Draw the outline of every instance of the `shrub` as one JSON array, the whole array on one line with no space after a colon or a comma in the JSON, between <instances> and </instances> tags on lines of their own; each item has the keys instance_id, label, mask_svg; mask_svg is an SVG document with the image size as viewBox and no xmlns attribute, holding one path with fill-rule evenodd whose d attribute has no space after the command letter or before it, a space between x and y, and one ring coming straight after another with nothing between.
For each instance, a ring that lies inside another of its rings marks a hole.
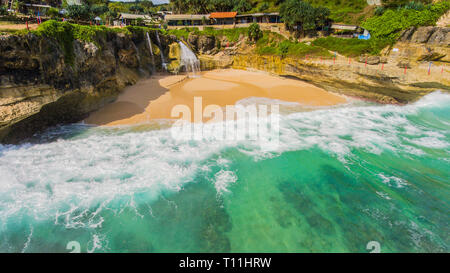
<instances>
[{"instance_id":1,"label":"shrub","mask_svg":"<svg viewBox=\"0 0 450 273\"><path fill-rule=\"evenodd\" d=\"M67 8L68 16L73 19L77 21L80 20L89 20L91 17L91 12L89 6L83 5L69 5Z\"/></svg>"},{"instance_id":2,"label":"shrub","mask_svg":"<svg viewBox=\"0 0 450 273\"><path fill-rule=\"evenodd\" d=\"M450 7L450 1L443 1L435 4L426 5L424 9L419 11L414 9L407 8L403 8L396 10L389 9L379 16L375 16L368 19L362 23L362 27L368 30L371 34L371 36L380 39L388 39L393 42L397 38L400 31L413 26L421 26L434 25L441 15L442 16Z\"/></svg>"},{"instance_id":3,"label":"shrub","mask_svg":"<svg viewBox=\"0 0 450 273\"><path fill-rule=\"evenodd\" d=\"M259 40L262 36L263 34L260 28L259 24L255 23L252 23L248 29L248 36L251 41L255 41Z\"/></svg>"},{"instance_id":4,"label":"shrub","mask_svg":"<svg viewBox=\"0 0 450 273\"><path fill-rule=\"evenodd\" d=\"M3 5L1 5L0 8L0 15L7 15L8 14L7 9L7 7Z\"/></svg>"},{"instance_id":5,"label":"shrub","mask_svg":"<svg viewBox=\"0 0 450 273\"><path fill-rule=\"evenodd\" d=\"M54 7L48 9L50 10L47 11L47 15L51 17L52 18L58 17L59 15L59 10L56 8L52 8Z\"/></svg>"},{"instance_id":6,"label":"shrub","mask_svg":"<svg viewBox=\"0 0 450 273\"><path fill-rule=\"evenodd\" d=\"M385 9L384 7L380 6L378 8L377 6L374 12L374 13L376 16L380 16L384 13Z\"/></svg>"}]
</instances>

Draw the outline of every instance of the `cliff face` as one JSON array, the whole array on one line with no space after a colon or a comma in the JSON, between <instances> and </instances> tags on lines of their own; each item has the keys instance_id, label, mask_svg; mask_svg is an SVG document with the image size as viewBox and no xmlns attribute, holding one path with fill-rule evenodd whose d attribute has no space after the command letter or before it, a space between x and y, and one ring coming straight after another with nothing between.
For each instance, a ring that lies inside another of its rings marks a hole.
<instances>
[{"instance_id":1,"label":"cliff face","mask_svg":"<svg viewBox=\"0 0 450 273\"><path fill-rule=\"evenodd\" d=\"M162 70L160 55L162 51L169 61L168 71L177 72L180 68L180 57L179 46L175 36L160 36L161 49L153 42L152 46L155 56L151 58L150 49L144 32L128 34L112 31L96 37L92 43L76 40L71 43L73 58L68 58L66 48L55 39L30 33L22 36L8 35L0 36L0 143L14 143L30 136L38 131L57 124L75 122L83 119L91 112L114 100L124 87L135 83L139 78L148 76L155 66L156 70ZM364 98L384 103L407 103L437 89L446 91L450 90L450 81L449 72L446 66L449 60L449 28L433 27L424 27L405 31L397 44L383 52L383 57L370 59L362 57L349 63L348 58L339 55L336 60L324 60L316 58L284 58L277 56L263 56L254 54L254 45L248 42L245 37L240 37L238 42L229 44L225 37L203 36L191 35L187 41L199 55L202 70L222 68L252 69L265 71L283 76L295 77L312 83L330 91ZM149 32L151 41L159 41L155 32ZM433 61L429 74L429 61Z\"/></svg>"},{"instance_id":2,"label":"cliff face","mask_svg":"<svg viewBox=\"0 0 450 273\"><path fill-rule=\"evenodd\" d=\"M9 35L0 37L0 142L7 143L12 143L30 136L34 133L47 127L61 123L76 122L86 117L88 113L101 107L107 103L113 101L124 87L135 83L140 77L149 75L154 67L161 70L161 57L157 55L152 59L145 34L128 34L111 32L98 38L93 42L73 41L73 61L69 62L61 44L54 39L29 33L22 36ZM173 42L174 37L160 36L162 48L168 54L168 44ZM149 33L152 41L157 41L154 33ZM154 53L159 54L159 50L153 43Z\"/></svg>"},{"instance_id":3,"label":"cliff face","mask_svg":"<svg viewBox=\"0 0 450 273\"><path fill-rule=\"evenodd\" d=\"M278 75L294 77L307 81L330 91L371 100L383 103L406 103L416 100L422 96L437 89L445 91L450 91L450 75L446 66L450 57L450 41L449 28L433 27L412 28L403 32L399 42L392 47L385 49L381 57L361 56L355 60L350 59L343 56L337 56L336 60L315 58L293 58L268 55L264 56L253 54L248 50L249 46L245 45L245 41L240 41L237 45L226 48L217 53L211 50L215 54L205 54L200 56L202 70L230 67L240 69L252 69L270 72Z\"/></svg>"},{"instance_id":4,"label":"cliff face","mask_svg":"<svg viewBox=\"0 0 450 273\"><path fill-rule=\"evenodd\" d=\"M413 27L404 31L403 31L400 38L393 48L397 48L399 51L390 51L388 56L392 59L398 59L396 60L406 59L414 62L429 61L450 62L450 28L446 27L421 27L417 28Z\"/></svg>"}]
</instances>

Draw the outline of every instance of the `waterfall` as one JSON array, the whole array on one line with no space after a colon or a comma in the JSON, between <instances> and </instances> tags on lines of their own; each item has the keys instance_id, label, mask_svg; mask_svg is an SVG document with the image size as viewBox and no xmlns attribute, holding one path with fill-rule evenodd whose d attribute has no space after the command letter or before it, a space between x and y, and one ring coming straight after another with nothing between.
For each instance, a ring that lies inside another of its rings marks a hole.
<instances>
[{"instance_id":1,"label":"waterfall","mask_svg":"<svg viewBox=\"0 0 450 273\"><path fill-rule=\"evenodd\" d=\"M155 67L154 55L152 45L151 40L149 36L148 32L146 32L146 35L149 48L152 60L152 71L154 74L156 70Z\"/></svg>"},{"instance_id":2,"label":"waterfall","mask_svg":"<svg viewBox=\"0 0 450 273\"><path fill-rule=\"evenodd\" d=\"M163 51L160 40L159 36L159 32L157 31L156 30L156 35L158 44L160 49L161 58L162 66L164 70L167 70L167 63L165 59Z\"/></svg>"},{"instance_id":3,"label":"waterfall","mask_svg":"<svg viewBox=\"0 0 450 273\"><path fill-rule=\"evenodd\" d=\"M192 50L187 47L184 43L180 41L179 43L181 51L180 53L181 62L185 67L188 74L189 74L190 70L192 72L194 77L195 77L197 72L200 72L200 63L198 59Z\"/></svg>"}]
</instances>

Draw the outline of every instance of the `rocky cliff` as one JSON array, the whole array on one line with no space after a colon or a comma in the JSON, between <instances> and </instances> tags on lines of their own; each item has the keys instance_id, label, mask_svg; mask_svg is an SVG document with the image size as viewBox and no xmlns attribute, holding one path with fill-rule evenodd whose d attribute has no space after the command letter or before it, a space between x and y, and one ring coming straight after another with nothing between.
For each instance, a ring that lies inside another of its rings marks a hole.
<instances>
[{"instance_id":1,"label":"rocky cliff","mask_svg":"<svg viewBox=\"0 0 450 273\"><path fill-rule=\"evenodd\" d=\"M40 130L61 123L76 122L86 117L88 113L99 108L115 99L119 93L125 86L133 84L141 77L148 76L154 67L161 70L161 58L157 55L152 59L145 33L124 33L111 31L103 35L99 35L91 42L76 40L70 42L71 50L67 50L61 42L52 37L30 33L23 35L8 35L0 36L0 142L7 143L15 142L30 136ZM161 36L162 49L167 56L169 50L168 45L174 41L175 37ZM149 33L152 41L157 41L154 31ZM153 43L154 54L159 54L159 48ZM67 52L73 52L72 58L68 58Z\"/></svg>"},{"instance_id":2,"label":"rocky cliff","mask_svg":"<svg viewBox=\"0 0 450 273\"><path fill-rule=\"evenodd\" d=\"M271 55L263 56L254 54L248 41L240 39L238 43L221 49L206 47L194 47L200 55L202 70L221 68L252 69L266 71L279 75L293 77L307 81L330 91L371 100L383 103L407 103L416 100L422 96L437 89L445 91L450 91L450 79L447 64L450 60L449 35L450 29L445 27L422 27L418 28L412 28L403 32L399 41L394 46L386 48L380 56L361 56L355 60L339 55L334 59L310 58L303 58L283 57ZM214 43L209 41L209 45Z\"/></svg>"},{"instance_id":3,"label":"rocky cliff","mask_svg":"<svg viewBox=\"0 0 450 273\"><path fill-rule=\"evenodd\" d=\"M152 59L145 32L142 30L133 32L107 31L89 42L77 39L64 43L52 37L30 33L23 35L0 35L0 143L14 143L50 126L82 120L91 112L114 100L124 87L135 83L139 78L147 76L156 70L162 70L160 54L162 50L169 62L168 71L177 73L183 69L180 60L180 49L175 36L160 35L161 47L152 42L152 47L155 55ZM368 57L362 56L356 60L351 60L341 55L335 59L303 58L292 58L269 55L263 56L254 54L254 45L243 36L233 43L226 38L204 35L190 35L186 41L199 56L202 70L221 68L252 69L270 72L278 75L299 78L331 91L385 103L407 103L437 89L450 91L450 81L449 72L446 66L449 60L449 28L435 27L411 28L404 32L397 44L385 50L382 56ZM158 41L155 31L149 31L151 41Z\"/></svg>"}]
</instances>

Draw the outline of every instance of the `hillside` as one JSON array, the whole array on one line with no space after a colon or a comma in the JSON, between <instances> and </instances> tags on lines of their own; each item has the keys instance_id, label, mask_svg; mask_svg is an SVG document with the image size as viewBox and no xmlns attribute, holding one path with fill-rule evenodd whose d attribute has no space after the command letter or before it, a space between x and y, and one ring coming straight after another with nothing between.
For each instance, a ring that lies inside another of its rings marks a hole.
<instances>
[{"instance_id":1,"label":"hillside","mask_svg":"<svg viewBox=\"0 0 450 273\"><path fill-rule=\"evenodd\" d=\"M320 6L328 8L331 12L330 17L333 21L342 23L355 24L362 22L363 19L369 16L373 15L375 7L367 5L367 0L344 0L346 1L338 0L307 0L304 2L308 2L316 7ZM251 0L253 8L248 13L259 12L274 12L279 10L279 6L285 1L282 0Z\"/></svg>"}]
</instances>

